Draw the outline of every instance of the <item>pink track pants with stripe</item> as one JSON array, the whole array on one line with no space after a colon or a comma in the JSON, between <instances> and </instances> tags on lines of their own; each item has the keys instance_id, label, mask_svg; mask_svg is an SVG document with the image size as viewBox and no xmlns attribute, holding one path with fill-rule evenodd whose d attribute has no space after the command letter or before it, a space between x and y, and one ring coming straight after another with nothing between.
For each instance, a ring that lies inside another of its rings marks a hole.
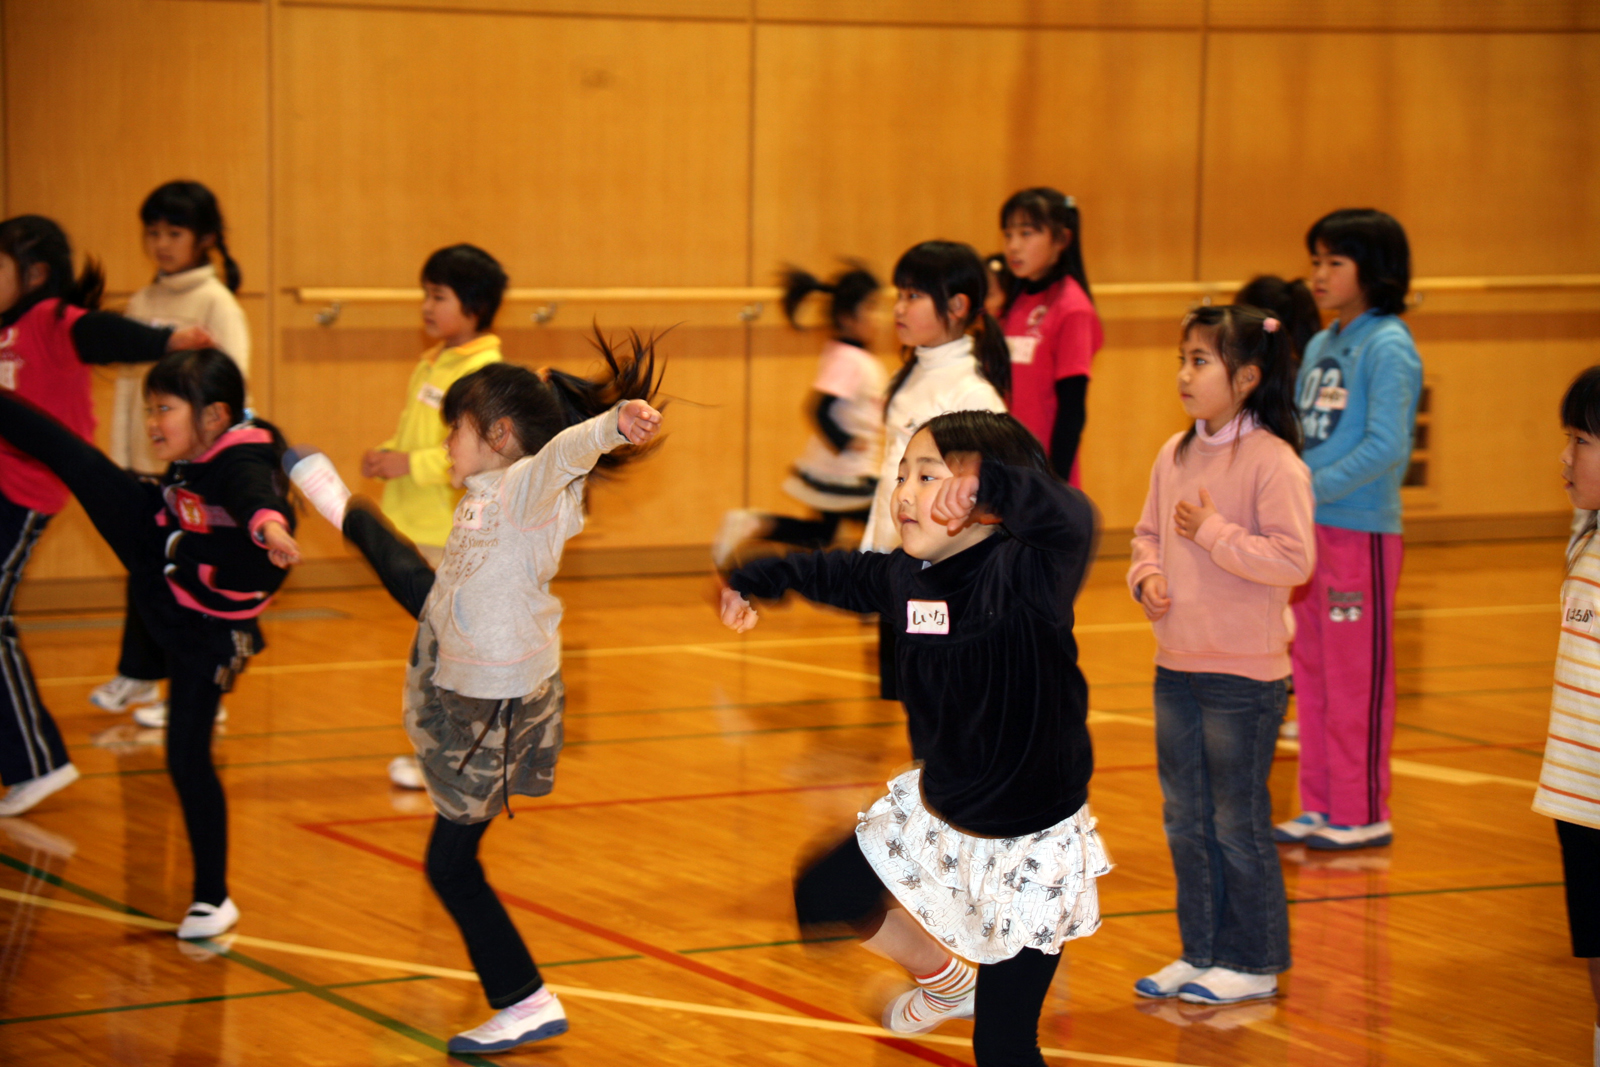
<instances>
[{"instance_id":1,"label":"pink track pants with stripe","mask_svg":"<svg viewBox=\"0 0 1600 1067\"><path fill-rule=\"evenodd\" d=\"M1324 813L1334 825L1364 825L1389 819L1390 757L1396 705L1393 627L1396 588L1402 562L1402 536L1349 530L1316 525L1317 562L1311 581L1296 592L1292 607L1297 631L1291 649L1299 727L1299 781L1303 811Z\"/></svg>"}]
</instances>

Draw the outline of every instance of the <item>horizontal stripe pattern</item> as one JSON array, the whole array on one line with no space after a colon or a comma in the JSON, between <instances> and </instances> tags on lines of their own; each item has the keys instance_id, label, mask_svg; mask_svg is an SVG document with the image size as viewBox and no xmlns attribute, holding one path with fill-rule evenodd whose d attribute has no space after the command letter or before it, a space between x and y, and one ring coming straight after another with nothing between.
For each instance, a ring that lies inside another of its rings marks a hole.
<instances>
[{"instance_id":1,"label":"horizontal stripe pattern","mask_svg":"<svg viewBox=\"0 0 1600 1067\"><path fill-rule=\"evenodd\" d=\"M1568 574L1561 591L1561 623L1550 722L1539 786L1532 805L1535 811L1564 821L1600 829L1600 539L1592 530L1574 544Z\"/></svg>"}]
</instances>

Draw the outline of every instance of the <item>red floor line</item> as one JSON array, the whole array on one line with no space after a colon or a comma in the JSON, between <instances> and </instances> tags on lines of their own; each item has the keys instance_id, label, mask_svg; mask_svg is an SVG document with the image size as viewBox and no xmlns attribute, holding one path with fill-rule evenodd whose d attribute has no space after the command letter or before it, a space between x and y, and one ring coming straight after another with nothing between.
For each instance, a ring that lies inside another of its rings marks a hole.
<instances>
[{"instance_id":1,"label":"red floor line","mask_svg":"<svg viewBox=\"0 0 1600 1067\"><path fill-rule=\"evenodd\" d=\"M849 1023L855 1021L781 992L707 965L697 960L634 938L516 895L497 890L497 895L505 903L626 948L632 951L683 969L815 1019ZM358 839L324 824L300 824L301 828L420 872L425 871L421 861ZM942 1067L972 1067L967 1062L902 1039L873 1036L873 1041Z\"/></svg>"}]
</instances>

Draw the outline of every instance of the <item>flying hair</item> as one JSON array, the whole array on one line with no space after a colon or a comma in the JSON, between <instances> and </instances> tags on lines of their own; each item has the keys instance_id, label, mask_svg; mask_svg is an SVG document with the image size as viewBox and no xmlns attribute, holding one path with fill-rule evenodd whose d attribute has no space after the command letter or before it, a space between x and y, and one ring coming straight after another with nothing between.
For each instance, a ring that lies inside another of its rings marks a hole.
<instances>
[{"instance_id":1,"label":"flying hair","mask_svg":"<svg viewBox=\"0 0 1600 1067\"><path fill-rule=\"evenodd\" d=\"M72 249L66 234L56 222L43 216L23 215L0 222L0 253L10 258L16 266L21 295L9 308L0 309L0 327L9 327L40 302L53 298L60 300L56 313L59 318L69 305L92 310L99 307L105 284L104 274L96 259L87 259L81 272L74 278ZM44 267L44 278L30 290L26 279L36 266Z\"/></svg>"},{"instance_id":2,"label":"flying hair","mask_svg":"<svg viewBox=\"0 0 1600 1067\"><path fill-rule=\"evenodd\" d=\"M783 306L785 315L792 327L799 328L796 317L800 305L813 293L824 293L829 297L828 314L831 327L835 335L844 340L844 320L855 315L861 307L880 287L878 280L862 262L848 261L848 269L837 274L831 282L823 282L809 273L792 265L785 268L780 279L784 291Z\"/></svg>"}]
</instances>

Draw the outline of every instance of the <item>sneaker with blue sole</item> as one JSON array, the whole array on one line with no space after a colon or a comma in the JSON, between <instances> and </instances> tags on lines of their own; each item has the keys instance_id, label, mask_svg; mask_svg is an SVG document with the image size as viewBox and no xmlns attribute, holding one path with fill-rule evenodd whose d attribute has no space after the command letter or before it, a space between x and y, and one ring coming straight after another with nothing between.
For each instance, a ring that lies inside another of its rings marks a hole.
<instances>
[{"instance_id":1,"label":"sneaker with blue sole","mask_svg":"<svg viewBox=\"0 0 1600 1067\"><path fill-rule=\"evenodd\" d=\"M1304 812L1295 818L1275 825L1272 831L1272 838L1276 843L1285 844L1299 843L1328 825L1328 820L1325 814L1316 812Z\"/></svg>"},{"instance_id":2,"label":"sneaker with blue sole","mask_svg":"<svg viewBox=\"0 0 1600 1067\"><path fill-rule=\"evenodd\" d=\"M1184 1002L1213 1005L1221 1005L1273 998L1278 994L1277 976L1252 974L1214 966L1178 990L1178 998Z\"/></svg>"},{"instance_id":3,"label":"sneaker with blue sole","mask_svg":"<svg viewBox=\"0 0 1600 1067\"><path fill-rule=\"evenodd\" d=\"M1361 825L1327 825L1306 837L1304 843L1308 849L1337 851L1384 847L1393 843L1392 825L1387 819L1376 823Z\"/></svg>"},{"instance_id":4,"label":"sneaker with blue sole","mask_svg":"<svg viewBox=\"0 0 1600 1067\"><path fill-rule=\"evenodd\" d=\"M1181 959L1172 962L1153 974L1143 977L1136 981L1134 988L1137 995L1151 999L1169 999L1177 997L1181 988L1203 974L1208 969L1191 965Z\"/></svg>"},{"instance_id":5,"label":"sneaker with blue sole","mask_svg":"<svg viewBox=\"0 0 1600 1067\"><path fill-rule=\"evenodd\" d=\"M568 1021L559 999L547 988L542 988L523 1000L500 1011L482 1025L449 1038L447 1045L448 1052L485 1053L504 1052L530 1043L555 1037L568 1031Z\"/></svg>"}]
</instances>

